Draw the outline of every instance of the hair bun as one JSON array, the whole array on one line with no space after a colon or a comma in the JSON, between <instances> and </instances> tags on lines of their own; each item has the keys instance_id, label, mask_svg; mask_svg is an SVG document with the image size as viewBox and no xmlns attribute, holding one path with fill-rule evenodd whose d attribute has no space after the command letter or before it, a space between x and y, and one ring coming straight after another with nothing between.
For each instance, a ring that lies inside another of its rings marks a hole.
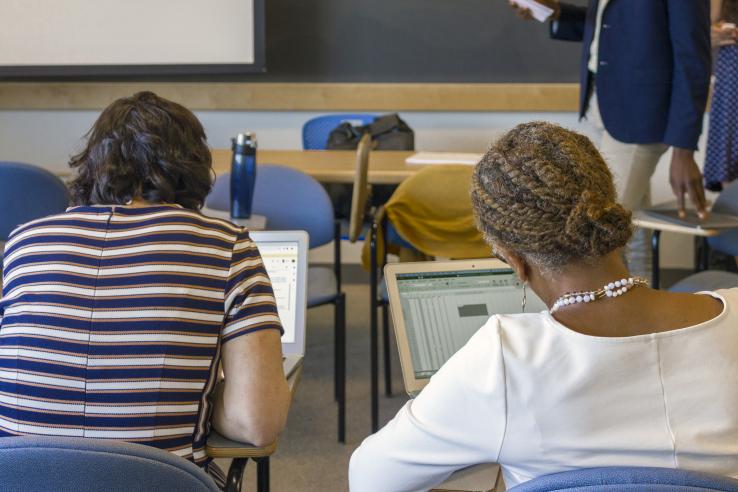
<instances>
[{"instance_id":1,"label":"hair bun","mask_svg":"<svg viewBox=\"0 0 738 492\"><path fill-rule=\"evenodd\" d=\"M631 213L614 201L610 201L600 194L587 190L582 193L567 218L565 228L566 235L570 241L577 242L587 256L600 256L625 245L632 234Z\"/></svg>"}]
</instances>

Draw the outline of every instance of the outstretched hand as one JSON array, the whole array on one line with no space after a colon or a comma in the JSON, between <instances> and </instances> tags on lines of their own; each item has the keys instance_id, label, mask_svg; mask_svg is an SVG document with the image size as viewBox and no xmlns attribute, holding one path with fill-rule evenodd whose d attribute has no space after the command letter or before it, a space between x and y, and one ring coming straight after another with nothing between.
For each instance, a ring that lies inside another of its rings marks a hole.
<instances>
[{"instance_id":1,"label":"outstretched hand","mask_svg":"<svg viewBox=\"0 0 738 492\"><path fill-rule=\"evenodd\" d=\"M509 5L514 11L518 17L524 20L532 20L533 18L530 9L520 6L513 0L508 0ZM550 8L554 11L549 20L558 20L560 13L560 4L558 0L535 0L539 3Z\"/></svg>"},{"instance_id":2,"label":"outstretched hand","mask_svg":"<svg viewBox=\"0 0 738 492\"><path fill-rule=\"evenodd\" d=\"M673 191L676 196L679 214L682 218L686 217L685 194L688 195L690 200L695 207L698 215L700 219L705 219L708 215L703 184L703 178L694 158L694 151L687 149L682 149L674 147L673 151L670 169L670 183Z\"/></svg>"},{"instance_id":3,"label":"outstretched hand","mask_svg":"<svg viewBox=\"0 0 738 492\"><path fill-rule=\"evenodd\" d=\"M736 44L738 41L738 31L734 25L731 27L730 25L723 23L718 23L711 26L711 39L713 47L726 46Z\"/></svg>"}]
</instances>

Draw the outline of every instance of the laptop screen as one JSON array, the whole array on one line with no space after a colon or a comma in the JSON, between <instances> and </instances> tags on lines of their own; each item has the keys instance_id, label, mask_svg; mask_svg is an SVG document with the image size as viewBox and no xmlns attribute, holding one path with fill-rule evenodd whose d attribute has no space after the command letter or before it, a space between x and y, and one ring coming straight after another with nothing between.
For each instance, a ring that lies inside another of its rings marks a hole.
<instances>
[{"instance_id":1,"label":"laptop screen","mask_svg":"<svg viewBox=\"0 0 738 492\"><path fill-rule=\"evenodd\" d=\"M267 241L256 241L266 269L271 281L277 303L278 313L282 322L284 333L282 337L282 343L293 343L295 339L296 319L297 315L298 247L298 241L273 242Z\"/></svg>"},{"instance_id":2,"label":"laptop screen","mask_svg":"<svg viewBox=\"0 0 738 492\"><path fill-rule=\"evenodd\" d=\"M404 273L397 273L396 280L416 380L429 378L485 324L489 317L495 314L521 313L522 284L510 269L476 269L459 271ZM528 292L526 311L533 312L545 309L544 305L532 292Z\"/></svg>"}]
</instances>

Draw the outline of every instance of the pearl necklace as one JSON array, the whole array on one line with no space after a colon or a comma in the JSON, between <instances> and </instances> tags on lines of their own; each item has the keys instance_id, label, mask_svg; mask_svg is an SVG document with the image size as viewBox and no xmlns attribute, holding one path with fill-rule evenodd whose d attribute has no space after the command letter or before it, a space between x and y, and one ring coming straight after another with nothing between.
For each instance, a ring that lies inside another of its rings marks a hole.
<instances>
[{"instance_id":1,"label":"pearl necklace","mask_svg":"<svg viewBox=\"0 0 738 492\"><path fill-rule=\"evenodd\" d=\"M563 295L556 300L549 312L552 314L561 308L570 305L584 302L585 303L608 297L616 297L622 295L637 285L648 285L648 283L643 277L632 277L619 280L609 283L598 290L590 291L571 292Z\"/></svg>"}]
</instances>

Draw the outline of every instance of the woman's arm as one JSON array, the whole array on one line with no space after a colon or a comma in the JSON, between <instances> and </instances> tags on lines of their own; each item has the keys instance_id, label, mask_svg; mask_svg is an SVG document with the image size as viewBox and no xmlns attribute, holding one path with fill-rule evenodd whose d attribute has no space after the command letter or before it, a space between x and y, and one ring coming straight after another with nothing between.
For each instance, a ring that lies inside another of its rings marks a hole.
<instances>
[{"instance_id":1,"label":"woman's arm","mask_svg":"<svg viewBox=\"0 0 738 492\"><path fill-rule=\"evenodd\" d=\"M225 320L221 335L222 360L225 380L221 390L215 395L213 421L215 428L227 438L260 446L273 443L284 427L291 397L283 372L281 342L282 329L271 284L257 247L249 237L247 231L242 230L234 245L224 299Z\"/></svg>"},{"instance_id":2,"label":"woman's arm","mask_svg":"<svg viewBox=\"0 0 738 492\"><path fill-rule=\"evenodd\" d=\"M260 446L264 446L274 442L284 427L289 409L291 396L283 372L280 333L275 330L262 330L235 339L223 345L222 357L225 380L215 397L213 424L216 430L227 438Z\"/></svg>"},{"instance_id":3,"label":"woman's arm","mask_svg":"<svg viewBox=\"0 0 738 492\"><path fill-rule=\"evenodd\" d=\"M472 465L497 461L502 445L506 419L504 372L497 318L492 318L470 341L443 366L417 398L406 404L391 422L377 433L367 438L351 457L349 472L350 488L352 492L393 492L426 490L442 482L454 471Z\"/></svg>"}]
</instances>

